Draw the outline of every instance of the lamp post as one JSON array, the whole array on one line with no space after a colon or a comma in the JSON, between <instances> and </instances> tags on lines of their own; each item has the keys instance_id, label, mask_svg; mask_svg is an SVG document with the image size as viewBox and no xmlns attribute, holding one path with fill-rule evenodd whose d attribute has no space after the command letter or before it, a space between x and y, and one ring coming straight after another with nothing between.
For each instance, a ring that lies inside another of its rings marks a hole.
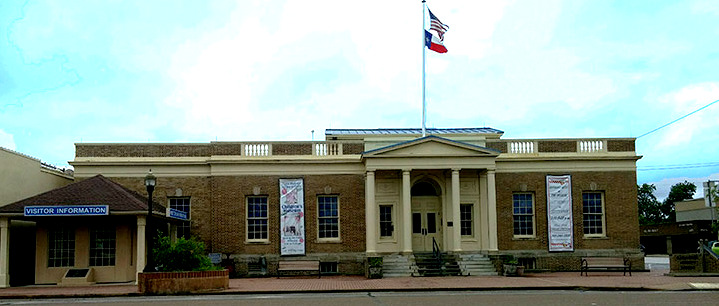
<instances>
[{"instance_id":1,"label":"lamp post","mask_svg":"<svg viewBox=\"0 0 719 306\"><path fill-rule=\"evenodd\" d=\"M152 204L152 196L156 183L156 177L152 173L150 169L144 180L148 195L148 213L146 221L145 239L147 247L146 261L146 265L143 272L155 272L155 265L152 253L154 245L153 241L152 232L153 226L152 221L152 215L153 211Z\"/></svg>"}]
</instances>

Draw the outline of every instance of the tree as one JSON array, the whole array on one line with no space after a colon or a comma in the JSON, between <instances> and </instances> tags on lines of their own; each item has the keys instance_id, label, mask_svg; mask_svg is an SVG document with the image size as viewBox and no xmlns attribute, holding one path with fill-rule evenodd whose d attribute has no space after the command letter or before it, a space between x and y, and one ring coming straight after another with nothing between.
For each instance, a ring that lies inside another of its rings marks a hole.
<instances>
[{"instance_id":1,"label":"tree","mask_svg":"<svg viewBox=\"0 0 719 306\"><path fill-rule=\"evenodd\" d=\"M668 221L673 222L676 220L675 203L684 200L692 199L694 194L696 191L696 184L686 181L682 183L678 183L672 186L671 187L668 197L666 198L661 206L661 210L662 214L666 217Z\"/></svg>"},{"instance_id":2,"label":"tree","mask_svg":"<svg viewBox=\"0 0 719 306\"><path fill-rule=\"evenodd\" d=\"M647 184L645 183L638 187L638 195L637 202L638 200L639 221L640 225L648 225L661 223L664 219L660 209L661 204L653 193L657 188L652 184Z\"/></svg>"}]
</instances>

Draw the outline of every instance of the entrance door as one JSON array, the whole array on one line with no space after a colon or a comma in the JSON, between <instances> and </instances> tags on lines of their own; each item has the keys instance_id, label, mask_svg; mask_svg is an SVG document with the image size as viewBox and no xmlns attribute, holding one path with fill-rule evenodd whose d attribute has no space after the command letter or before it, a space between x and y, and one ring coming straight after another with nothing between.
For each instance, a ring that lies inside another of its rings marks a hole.
<instances>
[{"instance_id":1,"label":"entrance door","mask_svg":"<svg viewBox=\"0 0 719 306\"><path fill-rule=\"evenodd\" d=\"M418 252L427 252L432 251L433 237L440 249L442 249L442 226L441 207L439 198L434 196L412 197L412 233L413 251Z\"/></svg>"}]
</instances>

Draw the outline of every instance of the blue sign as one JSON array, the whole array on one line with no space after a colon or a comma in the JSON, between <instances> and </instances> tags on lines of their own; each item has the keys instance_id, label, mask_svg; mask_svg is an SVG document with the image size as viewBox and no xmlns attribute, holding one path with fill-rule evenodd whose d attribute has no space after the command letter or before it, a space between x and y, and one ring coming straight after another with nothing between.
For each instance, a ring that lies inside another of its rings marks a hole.
<instances>
[{"instance_id":1,"label":"blue sign","mask_svg":"<svg viewBox=\"0 0 719 306\"><path fill-rule=\"evenodd\" d=\"M26 206L24 209L24 216L91 216L108 215L109 213L108 205L72 205L68 206Z\"/></svg>"},{"instance_id":2,"label":"blue sign","mask_svg":"<svg viewBox=\"0 0 719 306\"><path fill-rule=\"evenodd\" d=\"M212 264L220 264L222 261L222 254L220 253L209 253L208 255L210 259Z\"/></svg>"},{"instance_id":3,"label":"blue sign","mask_svg":"<svg viewBox=\"0 0 719 306\"><path fill-rule=\"evenodd\" d=\"M171 208L168 208L167 211L167 217L183 220L189 220L189 216L188 213L183 211Z\"/></svg>"}]
</instances>

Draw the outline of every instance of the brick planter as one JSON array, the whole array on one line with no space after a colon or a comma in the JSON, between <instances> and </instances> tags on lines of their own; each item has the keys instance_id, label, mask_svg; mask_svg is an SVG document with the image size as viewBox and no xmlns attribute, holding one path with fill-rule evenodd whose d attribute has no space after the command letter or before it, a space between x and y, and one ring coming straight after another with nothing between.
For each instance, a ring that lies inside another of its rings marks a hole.
<instances>
[{"instance_id":1,"label":"brick planter","mask_svg":"<svg viewBox=\"0 0 719 306\"><path fill-rule=\"evenodd\" d=\"M141 294L147 294L151 295L160 294L170 294L198 292L212 290L223 290L229 288L229 270L222 270L220 271L177 272L162 272L140 273L138 276L138 289Z\"/></svg>"}]
</instances>

